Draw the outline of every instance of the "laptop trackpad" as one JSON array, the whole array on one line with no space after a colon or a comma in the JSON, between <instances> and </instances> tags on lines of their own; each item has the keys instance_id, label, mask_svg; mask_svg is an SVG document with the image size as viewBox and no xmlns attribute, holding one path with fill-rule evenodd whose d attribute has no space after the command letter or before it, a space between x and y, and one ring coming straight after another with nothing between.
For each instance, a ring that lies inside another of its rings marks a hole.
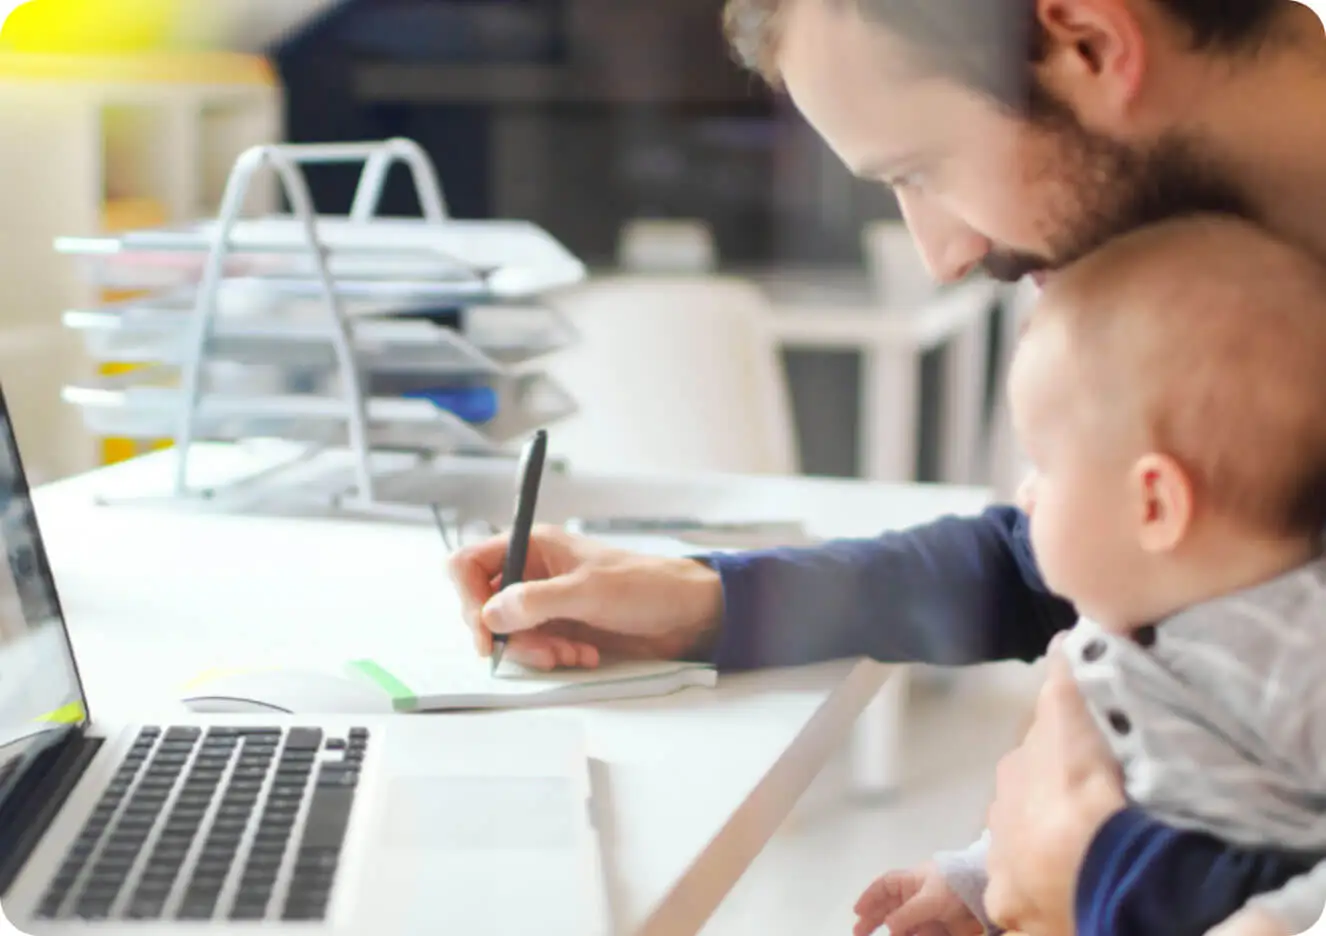
<instances>
[{"instance_id":1,"label":"laptop trackpad","mask_svg":"<svg viewBox=\"0 0 1326 936\"><path fill-rule=\"evenodd\" d=\"M586 818L586 806L575 784L568 778L545 777L404 777L390 779L382 841L387 847L437 851L540 850L575 849Z\"/></svg>"},{"instance_id":2,"label":"laptop trackpad","mask_svg":"<svg viewBox=\"0 0 1326 936\"><path fill-rule=\"evenodd\" d=\"M470 936L507 936L521 932L538 932L546 936L592 936L602 932L599 891L601 881L586 849L592 836L583 790L570 779L551 777L401 777L386 781L382 804L373 824L374 858L365 870L374 908L364 916L373 919L379 932L434 935L455 930Z\"/></svg>"}]
</instances>

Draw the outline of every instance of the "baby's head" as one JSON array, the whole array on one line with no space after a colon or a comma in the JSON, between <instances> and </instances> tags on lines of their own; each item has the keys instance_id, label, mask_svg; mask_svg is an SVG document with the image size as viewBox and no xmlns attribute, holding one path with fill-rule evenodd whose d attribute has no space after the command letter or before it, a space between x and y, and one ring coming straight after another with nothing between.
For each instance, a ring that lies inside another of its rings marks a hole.
<instances>
[{"instance_id":1,"label":"baby's head","mask_svg":"<svg viewBox=\"0 0 1326 936\"><path fill-rule=\"evenodd\" d=\"M1267 580L1310 557L1326 524L1326 267L1249 223L1225 216L1195 216L1144 228L1116 240L1056 276L1046 287L1022 334L1009 377L1009 399L1015 430L1033 469L1019 496L1030 516L1033 545L1050 588L1074 602L1081 613L1119 630L1150 623L1191 604Z\"/></svg>"}]
</instances>

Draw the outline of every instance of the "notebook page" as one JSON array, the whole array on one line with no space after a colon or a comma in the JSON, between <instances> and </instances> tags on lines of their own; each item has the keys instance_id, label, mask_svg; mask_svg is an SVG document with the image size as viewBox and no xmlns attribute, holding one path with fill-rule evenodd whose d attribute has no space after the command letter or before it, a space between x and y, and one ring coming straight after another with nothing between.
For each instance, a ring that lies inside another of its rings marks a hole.
<instances>
[{"instance_id":1,"label":"notebook page","mask_svg":"<svg viewBox=\"0 0 1326 936\"><path fill-rule=\"evenodd\" d=\"M500 704L502 699L528 701L541 694L558 696L560 701L573 700L581 689L586 696L601 699L612 695L611 687L621 687L624 696L639 692L642 683L659 683L661 693L683 683L682 677L694 671L713 670L709 665L669 661L633 661L608 663L591 670L566 669L547 672L527 668L511 661L504 661L496 674L491 673L489 659L464 656L445 656L426 660L358 660L351 664L352 671L386 690L398 706L411 700L442 701L453 699L474 704ZM668 685L675 676L676 683Z\"/></svg>"}]
</instances>

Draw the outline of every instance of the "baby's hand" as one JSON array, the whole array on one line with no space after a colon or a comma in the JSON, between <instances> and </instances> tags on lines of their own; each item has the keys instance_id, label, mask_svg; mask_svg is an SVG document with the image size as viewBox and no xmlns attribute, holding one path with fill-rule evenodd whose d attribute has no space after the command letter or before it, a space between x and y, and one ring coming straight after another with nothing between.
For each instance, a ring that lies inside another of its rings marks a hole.
<instances>
[{"instance_id":1,"label":"baby's hand","mask_svg":"<svg viewBox=\"0 0 1326 936\"><path fill-rule=\"evenodd\" d=\"M978 936L984 932L983 925L951 889L933 864L926 864L914 870L887 873L871 884L853 907L859 918L854 928L854 936L869 936L882 926L888 925L891 936Z\"/></svg>"},{"instance_id":2,"label":"baby's hand","mask_svg":"<svg viewBox=\"0 0 1326 936\"><path fill-rule=\"evenodd\" d=\"M1252 908L1240 911L1218 926L1208 932L1206 936L1296 936L1274 916L1261 909Z\"/></svg>"}]
</instances>

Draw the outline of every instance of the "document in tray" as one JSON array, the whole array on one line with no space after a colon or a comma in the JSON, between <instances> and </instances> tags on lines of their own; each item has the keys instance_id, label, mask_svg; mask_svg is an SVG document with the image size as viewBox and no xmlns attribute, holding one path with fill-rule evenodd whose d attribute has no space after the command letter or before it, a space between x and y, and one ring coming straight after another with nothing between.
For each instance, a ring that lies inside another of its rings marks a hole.
<instances>
[{"instance_id":1,"label":"document in tray","mask_svg":"<svg viewBox=\"0 0 1326 936\"><path fill-rule=\"evenodd\" d=\"M606 663L594 670L560 670L549 672L530 670L506 660L495 675L489 672L490 660L473 657L444 657L431 660L404 663L360 660L351 665L359 674L387 690L397 711L406 712L515 708L598 702L661 696L691 687L714 687L718 678L713 665L670 661L639 661Z\"/></svg>"}]
</instances>

